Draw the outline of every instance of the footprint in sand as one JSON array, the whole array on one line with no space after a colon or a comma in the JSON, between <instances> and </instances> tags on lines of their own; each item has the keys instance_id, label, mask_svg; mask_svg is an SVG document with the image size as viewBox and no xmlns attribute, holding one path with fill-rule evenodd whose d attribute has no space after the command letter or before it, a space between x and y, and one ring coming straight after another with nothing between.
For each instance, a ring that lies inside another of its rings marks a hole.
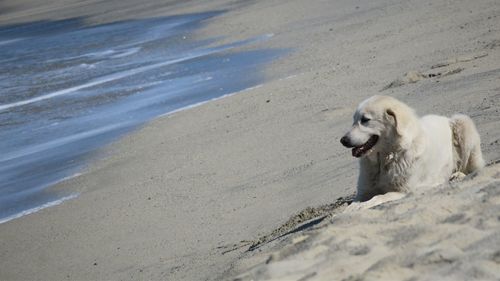
<instances>
[{"instance_id":1,"label":"footprint in sand","mask_svg":"<svg viewBox=\"0 0 500 281\"><path fill-rule=\"evenodd\" d=\"M393 81L381 89L380 92L387 90L387 89L399 87L404 85L409 84L415 83L422 80L430 78L436 78L443 77L455 74L462 72L465 68L460 66L456 67L451 67L456 64L468 62L485 57L489 54L486 53L480 53L482 54L464 56L450 59L444 62L438 63L430 67L431 70L425 72L413 71L406 72L404 76ZM444 67L448 67L448 69L441 71L434 71L434 69L442 68Z\"/></svg>"}]
</instances>

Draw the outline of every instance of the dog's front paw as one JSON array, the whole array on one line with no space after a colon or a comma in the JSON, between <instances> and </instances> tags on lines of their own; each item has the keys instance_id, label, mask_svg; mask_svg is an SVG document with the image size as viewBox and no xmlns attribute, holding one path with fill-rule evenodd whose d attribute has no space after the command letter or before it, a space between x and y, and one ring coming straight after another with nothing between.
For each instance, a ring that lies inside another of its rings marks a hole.
<instances>
[{"instance_id":1,"label":"dog's front paw","mask_svg":"<svg viewBox=\"0 0 500 281\"><path fill-rule=\"evenodd\" d=\"M344 209L343 213L350 213L365 209L366 209L366 205L365 207L364 202L354 202L352 203Z\"/></svg>"},{"instance_id":2,"label":"dog's front paw","mask_svg":"<svg viewBox=\"0 0 500 281\"><path fill-rule=\"evenodd\" d=\"M384 194L375 196L371 199L367 201L363 202L354 202L349 205L344 211L344 213L347 213L354 212L371 208L387 202L389 202L403 198L406 194L399 192L391 192Z\"/></svg>"},{"instance_id":3,"label":"dog's front paw","mask_svg":"<svg viewBox=\"0 0 500 281\"><path fill-rule=\"evenodd\" d=\"M460 172L456 172L452 174L449 179L450 182L457 182L462 180L467 176L464 173Z\"/></svg>"}]
</instances>

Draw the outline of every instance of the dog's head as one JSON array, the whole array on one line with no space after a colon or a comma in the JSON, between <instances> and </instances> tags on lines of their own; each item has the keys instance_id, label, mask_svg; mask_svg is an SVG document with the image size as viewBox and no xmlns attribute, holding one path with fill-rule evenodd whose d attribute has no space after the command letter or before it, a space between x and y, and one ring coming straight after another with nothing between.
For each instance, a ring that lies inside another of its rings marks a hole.
<instances>
[{"instance_id":1,"label":"dog's head","mask_svg":"<svg viewBox=\"0 0 500 281\"><path fill-rule=\"evenodd\" d=\"M359 104L353 117L353 124L350 130L340 140L345 147L352 148L352 156L357 157L366 156L377 151L382 151L386 152L394 148L394 144L401 142L405 135L408 135L416 116L412 109L403 103L389 96L374 96Z\"/></svg>"}]
</instances>

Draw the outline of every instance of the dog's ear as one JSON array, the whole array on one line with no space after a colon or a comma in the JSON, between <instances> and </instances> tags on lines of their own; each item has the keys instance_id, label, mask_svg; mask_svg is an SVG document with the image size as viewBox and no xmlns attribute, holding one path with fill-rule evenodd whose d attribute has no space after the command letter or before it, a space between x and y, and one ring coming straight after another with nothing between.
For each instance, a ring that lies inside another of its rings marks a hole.
<instances>
[{"instance_id":1,"label":"dog's ear","mask_svg":"<svg viewBox=\"0 0 500 281\"><path fill-rule=\"evenodd\" d=\"M390 109L386 109L386 113L388 117L388 119L393 119L394 121L394 125L396 129L397 134L401 136L404 134L403 131L405 126L404 122L405 123L407 118L400 113L401 112L396 112L394 109L388 108Z\"/></svg>"}]
</instances>

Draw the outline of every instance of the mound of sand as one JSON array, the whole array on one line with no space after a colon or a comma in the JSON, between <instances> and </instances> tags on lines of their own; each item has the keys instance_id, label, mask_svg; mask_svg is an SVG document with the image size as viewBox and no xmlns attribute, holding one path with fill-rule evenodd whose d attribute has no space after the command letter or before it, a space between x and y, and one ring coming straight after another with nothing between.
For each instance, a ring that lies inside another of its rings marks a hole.
<instances>
[{"instance_id":1,"label":"mound of sand","mask_svg":"<svg viewBox=\"0 0 500 281\"><path fill-rule=\"evenodd\" d=\"M357 212L335 214L331 218L312 229L292 234L278 246L279 250L261 255L266 257L264 262L239 275L235 280L426 280L500 280L500 165L496 164L487 168L479 174L470 176L463 182L450 184L422 194L410 194L402 199Z\"/></svg>"}]
</instances>

